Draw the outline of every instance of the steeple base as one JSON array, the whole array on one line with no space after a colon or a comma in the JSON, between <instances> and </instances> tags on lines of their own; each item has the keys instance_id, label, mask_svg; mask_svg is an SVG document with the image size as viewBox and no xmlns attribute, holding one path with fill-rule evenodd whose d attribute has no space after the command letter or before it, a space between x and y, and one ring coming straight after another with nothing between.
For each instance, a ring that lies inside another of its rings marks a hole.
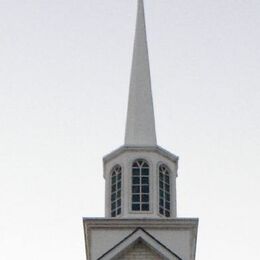
<instances>
[{"instance_id":1,"label":"steeple base","mask_svg":"<svg viewBox=\"0 0 260 260\"><path fill-rule=\"evenodd\" d=\"M85 241L86 246L87 260L94 260L131 259L131 255L135 257L133 259L138 259L135 255L139 255L143 259L157 259L186 260L195 260L195 255L198 223L198 219L186 219L182 218L170 219L118 219L96 218L84 218L83 221L84 225Z\"/></svg>"}]
</instances>

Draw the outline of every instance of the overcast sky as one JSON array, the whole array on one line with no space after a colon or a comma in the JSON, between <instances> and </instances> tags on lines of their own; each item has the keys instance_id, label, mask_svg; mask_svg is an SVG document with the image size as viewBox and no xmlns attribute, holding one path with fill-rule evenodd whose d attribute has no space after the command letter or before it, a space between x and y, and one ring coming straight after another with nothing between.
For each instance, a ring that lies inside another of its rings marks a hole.
<instances>
[{"instance_id":1,"label":"overcast sky","mask_svg":"<svg viewBox=\"0 0 260 260\"><path fill-rule=\"evenodd\" d=\"M123 143L136 11L136 0L0 0L0 260L24 259L29 260L64 259L84 260L85 254L82 217L100 217L104 215L104 181L102 175L102 157ZM200 217L197 250L197 260L244 259L259 260L260 202L260 0L145 0L145 6L158 144L180 157L178 184L178 217Z\"/></svg>"}]
</instances>

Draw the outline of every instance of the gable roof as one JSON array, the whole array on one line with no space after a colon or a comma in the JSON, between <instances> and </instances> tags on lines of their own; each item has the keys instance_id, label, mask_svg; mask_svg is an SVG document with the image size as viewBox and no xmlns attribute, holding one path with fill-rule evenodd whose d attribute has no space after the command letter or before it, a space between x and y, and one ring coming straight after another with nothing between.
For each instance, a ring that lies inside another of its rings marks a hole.
<instances>
[{"instance_id":1,"label":"gable roof","mask_svg":"<svg viewBox=\"0 0 260 260\"><path fill-rule=\"evenodd\" d=\"M183 260L177 254L172 251L153 236L142 228L138 227L131 233L123 239L113 247L102 255L96 260L110 260L117 256L124 251L130 247L138 241L142 241L156 252L160 254L163 257L170 260Z\"/></svg>"}]
</instances>

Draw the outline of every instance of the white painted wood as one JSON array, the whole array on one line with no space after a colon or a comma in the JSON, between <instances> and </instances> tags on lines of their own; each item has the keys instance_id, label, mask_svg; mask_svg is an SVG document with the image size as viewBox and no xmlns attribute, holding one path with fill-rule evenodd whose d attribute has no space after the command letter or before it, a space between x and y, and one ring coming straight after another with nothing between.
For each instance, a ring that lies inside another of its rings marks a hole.
<instances>
[{"instance_id":1,"label":"white painted wood","mask_svg":"<svg viewBox=\"0 0 260 260\"><path fill-rule=\"evenodd\" d=\"M131 77L130 86L125 139L125 145L112 152L103 158L103 175L106 183L105 188L105 214L106 218L84 219L84 229L87 260L116 260L131 259L135 260L144 259L189 260L195 260L196 244L197 237L198 219L183 219L177 218L176 186L177 171L178 169L178 157L160 147L156 143L155 123L152 96L149 63L144 12L143 0L138 0L138 10ZM131 207L132 199L132 163L138 159L144 159L149 165L150 211L132 211ZM170 198L171 204L170 217L168 218L159 214L159 168L160 164L164 164L169 168L170 180ZM121 214L112 218L111 213L111 172L115 165L120 165L122 169L122 181L121 198L122 202ZM140 241L144 244L136 248L134 245Z\"/></svg>"},{"instance_id":2,"label":"white painted wood","mask_svg":"<svg viewBox=\"0 0 260 260\"><path fill-rule=\"evenodd\" d=\"M155 124L151 85L149 62L146 32L143 0L138 0L138 9L136 27L134 46L131 75L129 95L128 106L127 119L125 137L125 145L156 145L156 139Z\"/></svg>"},{"instance_id":3,"label":"white painted wood","mask_svg":"<svg viewBox=\"0 0 260 260\"><path fill-rule=\"evenodd\" d=\"M118 218L166 218L159 214L159 197L158 193L159 191L158 170L160 163L166 164L170 170L171 188L170 186L171 194L170 192L171 200L171 218L176 218L177 214L176 189L176 183L178 163L177 157L165 156L168 155L153 147L150 148L132 147L130 148L121 149L119 153L114 154L116 155L104 161L104 177L106 182L105 215L107 218L111 217L111 187L110 183L111 175L111 171L115 165L119 164L122 168L122 214ZM131 199L132 193L131 189L132 185L132 163L137 159L144 159L149 163L150 169L150 211L141 212L131 211Z\"/></svg>"},{"instance_id":4,"label":"white painted wood","mask_svg":"<svg viewBox=\"0 0 260 260\"><path fill-rule=\"evenodd\" d=\"M103 218L99 219L85 218L84 223L85 237L88 255L88 260L96 260L100 258L103 260L112 259L122 253L138 239L142 239L147 245L160 254L166 259L170 259L174 260L178 259L187 260L195 260L196 243L198 223L198 219L181 219L181 218L162 220L164 219L105 219ZM169 250L175 254L169 254Z\"/></svg>"}]
</instances>

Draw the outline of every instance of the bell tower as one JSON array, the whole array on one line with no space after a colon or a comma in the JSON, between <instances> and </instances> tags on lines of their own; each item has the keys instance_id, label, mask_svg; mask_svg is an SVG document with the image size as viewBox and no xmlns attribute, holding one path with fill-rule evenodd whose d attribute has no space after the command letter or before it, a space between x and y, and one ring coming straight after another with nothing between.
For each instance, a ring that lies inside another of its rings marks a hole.
<instances>
[{"instance_id":1,"label":"bell tower","mask_svg":"<svg viewBox=\"0 0 260 260\"><path fill-rule=\"evenodd\" d=\"M130 84L124 146L104 157L104 176L106 183L106 217L129 218L165 218L176 218L176 184L178 157L165 150L157 145L154 113L151 84L148 51L143 1L138 1L138 6L135 35Z\"/></svg>"},{"instance_id":2,"label":"bell tower","mask_svg":"<svg viewBox=\"0 0 260 260\"><path fill-rule=\"evenodd\" d=\"M103 159L103 174L105 181L105 218L83 218L84 225L87 260L102 259L172 259L195 260L198 219L189 219L177 218L176 183L178 164L178 157L157 145L149 61L143 0L138 0L138 5L130 84L129 93L124 145L107 155Z\"/></svg>"}]
</instances>

